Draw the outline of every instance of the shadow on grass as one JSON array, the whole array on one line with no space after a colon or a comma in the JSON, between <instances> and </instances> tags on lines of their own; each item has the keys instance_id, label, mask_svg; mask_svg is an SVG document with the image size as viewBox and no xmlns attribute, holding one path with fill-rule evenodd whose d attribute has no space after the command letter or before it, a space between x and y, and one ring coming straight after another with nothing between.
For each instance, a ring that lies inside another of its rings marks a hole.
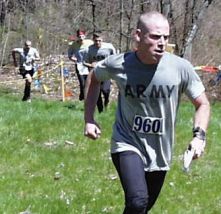
<instances>
[{"instance_id":1,"label":"shadow on grass","mask_svg":"<svg viewBox=\"0 0 221 214\"><path fill-rule=\"evenodd\" d=\"M66 108L71 110L84 111L83 102L82 104L78 102L76 103L67 103L63 106Z\"/></svg>"}]
</instances>

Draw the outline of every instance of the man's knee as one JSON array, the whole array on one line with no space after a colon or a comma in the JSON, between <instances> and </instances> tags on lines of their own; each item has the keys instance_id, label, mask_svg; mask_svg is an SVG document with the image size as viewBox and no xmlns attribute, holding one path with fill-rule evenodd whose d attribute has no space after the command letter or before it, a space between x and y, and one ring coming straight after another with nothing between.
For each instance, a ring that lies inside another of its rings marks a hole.
<instances>
[{"instance_id":1,"label":"man's knee","mask_svg":"<svg viewBox=\"0 0 221 214\"><path fill-rule=\"evenodd\" d=\"M26 74L25 77L26 83L31 83L32 82L32 78L30 74Z\"/></svg>"},{"instance_id":2,"label":"man's knee","mask_svg":"<svg viewBox=\"0 0 221 214\"><path fill-rule=\"evenodd\" d=\"M126 207L132 211L133 209L134 213L136 211L138 213L145 213L146 210L148 206L148 196L140 195L136 195L138 196L132 197L127 199L126 203Z\"/></svg>"}]
</instances>

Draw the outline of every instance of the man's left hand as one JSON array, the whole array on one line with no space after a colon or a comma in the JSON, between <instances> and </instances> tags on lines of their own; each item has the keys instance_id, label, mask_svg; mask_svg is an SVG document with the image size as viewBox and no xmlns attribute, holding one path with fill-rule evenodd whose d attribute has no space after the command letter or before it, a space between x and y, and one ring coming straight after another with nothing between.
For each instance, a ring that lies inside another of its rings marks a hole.
<instances>
[{"instance_id":1,"label":"man's left hand","mask_svg":"<svg viewBox=\"0 0 221 214\"><path fill-rule=\"evenodd\" d=\"M191 150L195 151L194 152L194 156L193 159L196 159L203 155L205 149L206 143L206 141L204 140L202 140L196 137L194 137L192 141L190 143Z\"/></svg>"}]
</instances>

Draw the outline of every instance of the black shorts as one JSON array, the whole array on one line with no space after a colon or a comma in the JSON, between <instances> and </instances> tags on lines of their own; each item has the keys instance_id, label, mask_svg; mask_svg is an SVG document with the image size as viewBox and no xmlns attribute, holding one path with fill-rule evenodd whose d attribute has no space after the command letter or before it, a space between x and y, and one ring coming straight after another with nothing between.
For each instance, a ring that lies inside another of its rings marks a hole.
<instances>
[{"instance_id":1,"label":"black shorts","mask_svg":"<svg viewBox=\"0 0 221 214\"><path fill-rule=\"evenodd\" d=\"M35 70L34 69L30 70L26 70L22 68L20 68L19 71L23 78L24 79L26 75L26 74L30 74L31 76L31 78L34 74Z\"/></svg>"}]
</instances>

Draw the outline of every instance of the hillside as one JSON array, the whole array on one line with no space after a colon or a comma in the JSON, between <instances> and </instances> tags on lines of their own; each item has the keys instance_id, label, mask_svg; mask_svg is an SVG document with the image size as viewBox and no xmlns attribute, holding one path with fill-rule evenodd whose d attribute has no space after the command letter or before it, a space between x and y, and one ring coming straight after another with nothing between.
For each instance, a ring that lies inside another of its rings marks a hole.
<instances>
[{"instance_id":1,"label":"hillside","mask_svg":"<svg viewBox=\"0 0 221 214\"><path fill-rule=\"evenodd\" d=\"M140 1L116 0L111 1L87 0L76 0L70 1L66 0L58 1L53 0L43 1L38 0L30 1L9 0L3 2L0 6L0 35L1 39L0 48L0 60L2 67L0 70L0 85L15 87L17 77L12 66L11 50L15 47L22 47L25 40L29 39L33 41L33 45L39 50L43 63L49 58L55 58L60 55L66 56L70 37L74 38L77 28L84 28L87 32L87 37L90 38L95 29L103 30L106 34L106 41L113 43L116 48L122 51L126 51L130 49L131 33L136 24L137 17L142 11L156 10L164 12L168 17L171 27L171 36L170 43L176 44L177 48L177 55L181 54L193 26L196 24L197 30L189 49L191 55L188 59L192 62L194 66L203 65L217 66L221 64L221 12L221 0L200 0L196 1L192 0L180 0ZM198 71L207 87L208 94L214 99L220 99L220 85L211 86L209 82L215 78L215 74ZM77 80L76 79L73 69L68 64L68 68L72 73L69 82ZM78 89L77 82L72 88L76 95ZM22 80L18 80L18 84L22 84ZM9 85L10 78L14 78ZM207 6L202 10L206 2ZM56 85L56 91L60 86ZM48 69L47 65L44 70Z\"/></svg>"},{"instance_id":2,"label":"hillside","mask_svg":"<svg viewBox=\"0 0 221 214\"><path fill-rule=\"evenodd\" d=\"M94 0L75 0L71 1L67 0L58 1L52 0L43 1L39 0L31 1L8 0L3 2L0 6L0 36L1 40L0 47L0 54L1 66L11 62L10 52L13 47L21 47L26 39L30 39L39 50L43 58L54 54L59 55L67 52L67 48L70 37L75 37L77 28L82 28L87 31L88 37L90 39L94 30L101 30L106 33L106 41L113 43L116 48L122 51L130 50L131 34L136 24L138 15L144 11L157 10L165 14L168 18L171 25L171 37L170 42L176 44L178 49L176 53L181 54L192 28L196 25L197 29L196 33L193 39L191 50L192 56L190 59L194 65L208 64L213 65L219 65L221 57L221 12L221 0L200 0L196 1L190 0L169 0L148 1L140 0L136 1L120 0L106 1Z\"/></svg>"}]
</instances>

